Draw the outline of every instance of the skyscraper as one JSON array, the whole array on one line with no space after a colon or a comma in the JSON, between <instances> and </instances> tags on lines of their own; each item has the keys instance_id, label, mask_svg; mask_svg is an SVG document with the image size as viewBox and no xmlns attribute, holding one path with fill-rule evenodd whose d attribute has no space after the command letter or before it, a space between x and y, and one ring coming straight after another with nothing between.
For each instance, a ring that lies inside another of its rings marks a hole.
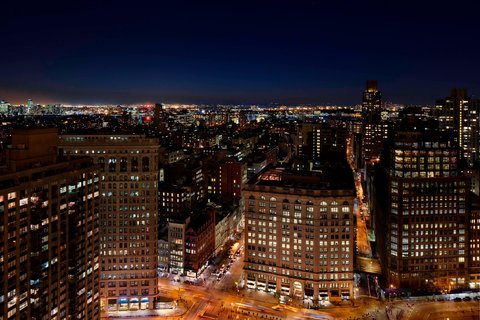
<instances>
[{"instance_id":1,"label":"skyscraper","mask_svg":"<svg viewBox=\"0 0 480 320\"><path fill-rule=\"evenodd\" d=\"M381 93L378 89L378 84L376 80L367 80L366 85L366 89L363 93L362 104L362 114L367 117L372 117L380 114L381 110Z\"/></svg>"},{"instance_id":2,"label":"skyscraper","mask_svg":"<svg viewBox=\"0 0 480 320\"><path fill-rule=\"evenodd\" d=\"M27 106L26 114L31 114L29 113L33 112L33 107L34 105L32 100L30 99L27 100L27 104L26 108Z\"/></svg>"},{"instance_id":3,"label":"skyscraper","mask_svg":"<svg viewBox=\"0 0 480 320\"><path fill-rule=\"evenodd\" d=\"M470 204L469 238L468 251L469 249L469 288L480 288L480 198L478 195L471 193Z\"/></svg>"},{"instance_id":4,"label":"skyscraper","mask_svg":"<svg viewBox=\"0 0 480 320\"><path fill-rule=\"evenodd\" d=\"M388 138L388 124L381 119L382 106L381 103L381 93L378 89L376 80L367 80L367 84L366 89L363 93L362 104L362 118L363 122L362 129L363 141L362 145L363 149L363 159L366 166L367 166L373 162L379 161L381 153L383 149L383 141Z\"/></svg>"},{"instance_id":5,"label":"skyscraper","mask_svg":"<svg viewBox=\"0 0 480 320\"><path fill-rule=\"evenodd\" d=\"M387 168L388 184L388 203L385 217L387 222L386 251L387 284L397 287L424 288L440 290L448 290L466 285L468 265L467 249L467 219L468 181L459 167L458 150L454 141L448 134L442 134L427 123L418 123L398 128L390 152L390 163Z\"/></svg>"},{"instance_id":6,"label":"skyscraper","mask_svg":"<svg viewBox=\"0 0 480 320\"><path fill-rule=\"evenodd\" d=\"M165 131L168 126L167 121L167 115L162 104L158 103L154 105L154 113L153 122L155 130L163 132L164 131Z\"/></svg>"},{"instance_id":7,"label":"skyscraper","mask_svg":"<svg viewBox=\"0 0 480 320\"><path fill-rule=\"evenodd\" d=\"M57 136L57 129L23 129L14 131L12 135L12 145L7 154L7 168L0 173L0 268L2 276L0 280L0 319L99 319L99 221L99 178L97 169L88 157L66 158L56 156Z\"/></svg>"},{"instance_id":8,"label":"skyscraper","mask_svg":"<svg viewBox=\"0 0 480 320\"><path fill-rule=\"evenodd\" d=\"M150 309L154 308L153 299L157 294L158 226L158 211L157 203L158 181L158 140L135 135L113 135L61 135L59 146L66 155L89 155L100 168L101 185L100 246L101 259L100 284L103 310L125 310Z\"/></svg>"},{"instance_id":9,"label":"skyscraper","mask_svg":"<svg viewBox=\"0 0 480 320\"><path fill-rule=\"evenodd\" d=\"M480 100L469 98L465 89L453 89L450 96L444 99L437 100L434 112L439 121L441 131L452 132L457 143L460 149L460 157L471 167L475 161L480 160Z\"/></svg>"}]
</instances>

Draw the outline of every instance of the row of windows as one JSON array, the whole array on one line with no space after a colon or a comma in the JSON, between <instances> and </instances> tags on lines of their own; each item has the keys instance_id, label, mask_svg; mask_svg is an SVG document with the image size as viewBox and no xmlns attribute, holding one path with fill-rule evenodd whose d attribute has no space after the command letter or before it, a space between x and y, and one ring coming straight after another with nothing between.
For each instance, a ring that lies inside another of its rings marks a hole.
<instances>
[{"instance_id":1,"label":"row of windows","mask_svg":"<svg viewBox=\"0 0 480 320\"><path fill-rule=\"evenodd\" d=\"M301 205L303 201L298 200L294 200L294 205ZM339 204L338 202L334 201L333 201L328 205L333 206L338 206ZM313 206L314 204L313 202L309 201L303 203L308 206ZM290 200L286 199L282 199L282 203L286 204L290 204ZM269 201L272 202L276 202L278 198L272 197L270 197ZM327 202L323 201L322 200L319 204L322 206L328 206ZM341 205L347 206L349 205L348 201L344 201ZM266 201L267 199L263 196L258 197L262 201ZM249 200L254 200L256 199L252 194L249 198ZM249 203L253 204L254 203L249 201ZM300 208L302 207L297 207Z\"/></svg>"}]
</instances>

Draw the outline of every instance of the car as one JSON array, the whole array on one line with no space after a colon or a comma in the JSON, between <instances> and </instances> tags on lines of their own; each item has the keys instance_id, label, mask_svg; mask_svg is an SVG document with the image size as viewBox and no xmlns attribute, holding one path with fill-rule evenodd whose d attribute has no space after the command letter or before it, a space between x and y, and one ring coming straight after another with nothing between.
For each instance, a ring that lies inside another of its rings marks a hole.
<instances>
[{"instance_id":1,"label":"car","mask_svg":"<svg viewBox=\"0 0 480 320\"><path fill-rule=\"evenodd\" d=\"M474 299L476 301L480 301L480 296L475 296Z\"/></svg>"},{"instance_id":2,"label":"car","mask_svg":"<svg viewBox=\"0 0 480 320\"><path fill-rule=\"evenodd\" d=\"M461 302L462 300L462 298L458 297L454 298L454 301L457 302Z\"/></svg>"},{"instance_id":3,"label":"car","mask_svg":"<svg viewBox=\"0 0 480 320\"><path fill-rule=\"evenodd\" d=\"M467 296L463 298L463 301L470 301L473 299L471 297Z\"/></svg>"}]
</instances>

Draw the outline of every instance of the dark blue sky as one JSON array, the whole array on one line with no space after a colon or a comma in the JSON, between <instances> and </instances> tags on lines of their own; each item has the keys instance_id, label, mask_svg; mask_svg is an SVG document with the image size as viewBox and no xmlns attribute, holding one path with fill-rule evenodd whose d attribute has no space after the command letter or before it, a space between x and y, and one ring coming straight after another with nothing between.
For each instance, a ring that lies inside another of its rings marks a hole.
<instances>
[{"instance_id":1,"label":"dark blue sky","mask_svg":"<svg viewBox=\"0 0 480 320\"><path fill-rule=\"evenodd\" d=\"M100 1L24 2L7 0L0 3L0 98L16 103L24 103L28 97L36 102L97 103L171 102L200 103L320 103L359 104L366 79L377 79L385 100L400 103L434 103L435 99L449 95L451 87L466 87L471 95L480 96L480 33L479 6L466 5L460 1L429 4L406 1L384 2L364 1L334 1L329 5L321 1L238 1L234 0L214 1Z\"/></svg>"}]
</instances>

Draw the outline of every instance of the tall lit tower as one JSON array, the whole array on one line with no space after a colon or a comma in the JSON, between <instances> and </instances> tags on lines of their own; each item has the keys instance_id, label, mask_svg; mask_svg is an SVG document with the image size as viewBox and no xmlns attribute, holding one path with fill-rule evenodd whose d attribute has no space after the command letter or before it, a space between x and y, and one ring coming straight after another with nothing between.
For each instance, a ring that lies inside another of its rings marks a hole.
<instances>
[{"instance_id":1,"label":"tall lit tower","mask_svg":"<svg viewBox=\"0 0 480 320\"><path fill-rule=\"evenodd\" d=\"M387 123L381 120L381 93L378 89L377 82L376 80L367 80L367 84L366 89L363 93L362 104L362 108L363 124L362 128L363 136L363 141L362 145L363 149L363 156L366 166L379 160L383 147L383 142L388 136L388 127Z\"/></svg>"},{"instance_id":2,"label":"tall lit tower","mask_svg":"<svg viewBox=\"0 0 480 320\"><path fill-rule=\"evenodd\" d=\"M26 114L30 114L31 111L32 113L33 108L34 104L33 106L33 101L30 99L28 99L27 102L27 107Z\"/></svg>"},{"instance_id":3,"label":"tall lit tower","mask_svg":"<svg viewBox=\"0 0 480 320\"><path fill-rule=\"evenodd\" d=\"M0 168L0 319L100 319L99 270L99 183L98 169L89 157L73 157L69 159L56 156L57 130L48 128L39 129L15 129L12 134L12 143L7 152L7 167Z\"/></svg>"},{"instance_id":4,"label":"tall lit tower","mask_svg":"<svg viewBox=\"0 0 480 320\"><path fill-rule=\"evenodd\" d=\"M162 104L158 103L156 103L154 107L154 117L153 122L155 130L163 132L167 129L168 124L167 123L167 114Z\"/></svg>"},{"instance_id":5,"label":"tall lit tower","mask_svg":"<svg viewBox=\"0 0 480 320\"><path fill-rule=\"evenodd\" d=\"M159 144L158 139L135 135L108 134L104 135L72 135L61 135L59 147L64 154L90 156L99 167L101 180L100 209L100 288L102 309L111 311L124 310L153 309L155 298L158 292L157 282L158 240L158 197L158 154Z\"/></svg>"},{"instance_id":6,"label":"tall lit tower","mask_svg":"<svg viewBox=\"0 0 480 320\"><path fill-rule=\"evenodd\" d=\"M377 114L379 115L381 111L381 93L378 89L378 84L376 80L367 80L366 85L366 89L363 93L362 106L362 113L364 116L372 117Z\"/></svg>"},{"instance_id":7,"label":"tall lit tower","mask_svg":"<svg viewBox=\"0 0 480 320\"><path fill-rule=\"evenodd\" d=\"M472 166L474 162L480 159L480 100L469 98L465 89L453 89L450 96L444 99L437 100L436 103L435 113L439 121L441 131L452 132L455 140L460 148L460 156L468 165Z\"/></svg>"},{"instance_id":8,"label":"tall lit tower","mask_svg":"<svg viewBox=\"0 0 480 320\"><path fill-rule=\"evenodd\" d=\"M386 169L388 173L388 202L386 216L387 221L386 248L388 283L397 287L421 288L425 286L445 290L466 285L468 265L467 242L468 210L467 206L468 196L468 181L461 170L458 161L458 148L450 135L436 130L432 124L416 122L398 128L390 152L390 162Z\"/></svg>"}]
</instances>

